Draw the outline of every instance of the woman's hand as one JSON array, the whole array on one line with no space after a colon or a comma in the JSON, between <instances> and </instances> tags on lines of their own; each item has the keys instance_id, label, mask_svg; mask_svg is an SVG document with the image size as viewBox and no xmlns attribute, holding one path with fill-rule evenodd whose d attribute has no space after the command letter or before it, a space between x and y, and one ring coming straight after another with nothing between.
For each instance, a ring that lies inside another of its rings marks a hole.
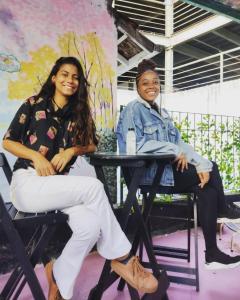
<instances>
[{"instance_id":1,"label":"woman's hand","mask_svg":"<svg viewBox=\"0 0 240 300\"><path fill-rule=\"evenodd\" d=\"M202 172L198 173L198 175L200 180L200 184L199 185L202 189L209 180L210 178L210 176L209 172Z\"/></svg>"},{"instance_id":2,"label":"woman's hand","mask_svg":"<svg viewBox=\"0 0 240 300\"><path fill-rule=\"evenodd\" d=\"M177 170L181 170L182 173L185 170L183 169L188 169L188 163L185 155L183 153L179 155L175 160L175 162L177 162L176 170L179 171Z\"/></svg>"},{"instance_id":3,"label":"woman's hand","mask_svg":"<svg viewBox=\"0 0 240 300\"><path fill-rule=\"evenodd\" d=\"M55 175L56 173L54 167L51 162L48 161L42 154L38 153L36 153L32 159L33 164L36 171L39 176L46 176Z\"/></svg>"},{"instance_id":4,"label":"woman's hand","mask_svg":"<svg viewBox=\"0 0 240 300\"><path fill-rule=\"evenodd\" d=\"M60 172L63 171L68 162L71 160L74 155L74 152L72 148L69 148L55 155L51 161L52 164L56 171Z\"/></svg>"}]
</instances>

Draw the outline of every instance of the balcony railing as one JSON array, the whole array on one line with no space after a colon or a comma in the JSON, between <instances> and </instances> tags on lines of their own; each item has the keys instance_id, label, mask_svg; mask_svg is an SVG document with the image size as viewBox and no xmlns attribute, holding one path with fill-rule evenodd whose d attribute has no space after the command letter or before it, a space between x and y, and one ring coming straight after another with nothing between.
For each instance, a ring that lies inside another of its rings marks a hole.
<instances>
[{"instance_id":1,"label":"balcony railing","mask_svg":"<svg viewBox=\"0 0 240 300\"><path fill-rule=\"evenodd\" d=\"M194 113L189 113L172 111L170 113L176 125L180 130L183 140L192 145L198 153L209 159L217 162L222 176L225 191L235 192L240 190L240 117L236 117L230 116Z\"/></svg>"}]
</instances>

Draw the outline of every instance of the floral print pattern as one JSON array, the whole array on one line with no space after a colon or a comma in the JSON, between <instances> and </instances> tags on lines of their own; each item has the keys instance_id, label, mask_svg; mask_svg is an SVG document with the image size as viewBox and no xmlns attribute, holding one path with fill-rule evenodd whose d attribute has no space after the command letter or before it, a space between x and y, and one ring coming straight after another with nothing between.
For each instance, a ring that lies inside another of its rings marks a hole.
<instances>
[{"instance_id":1,"label":"floral print pattern","mask_svg":"<svg viewBox=\"0 0 240 300\"><path fill-rule=\"evenodd\" d=\"M75 124L72 119L71 106L69 104L62 109L55 111L51 100L47 99L31 97L24 102L20 107L12 121L3 139L8 139L19 142L31 149L39 152L50 161L54 156L54 155L67 148L74 146L74 128ZM14 166L14 171L20 168L26 168L32 165L30 161L22 158L18 158ZM74 158L66 167L62 173L66 173L76 158Z\"/></svg>"},{"instance_id":2,"label":"floral print pattern","mask_svg":"<svg viewBox=\"0 0 240 300\"><path fill-rule=\"evenodd\" d=\"M36 111L35 116L36 120L38 121L42 119L46 119L46 115L45 111Z\"/></svg>"}]
</instances>

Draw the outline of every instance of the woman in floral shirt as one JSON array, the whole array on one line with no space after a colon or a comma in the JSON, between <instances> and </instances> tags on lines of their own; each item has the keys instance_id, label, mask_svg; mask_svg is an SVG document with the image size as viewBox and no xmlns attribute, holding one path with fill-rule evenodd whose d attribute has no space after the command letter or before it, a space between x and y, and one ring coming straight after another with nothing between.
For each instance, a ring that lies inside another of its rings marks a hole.
<instances>
[{"instance_id":1,"label":"woman in floral shirt","mask_svg":"<svg viewBox=\"0 0 240 300\"><path fill-rule=\"evenodd\" d=\"M92 177L66 175L78 156L86 153L95 151L98 141L95 127L91 114L88 102L88 85L83 73L82 67L77 59L73 57L61 57L56 62L48 78L38 95L27 99L18 110L3 140L3 147L18 158L15 164L11 185L11 198L14 205L17 209L26 212L44 212L58 209L69 215L69 225L72 230L72 235L58 259L53 263L48 263L46 269L49 285L48 300L61 299L68 299L72 297L74 284L80 270L83 260L96 242L98 251L103 257L112 260L112 269L121 276L133 286L144 292L155 292L158 283L151 273L144 270L135 257L128 258L131 245L119 225L111 209L102 184L96 179ZM134 274L133 270L140 270Z\"/></svg>"}]
</instances>

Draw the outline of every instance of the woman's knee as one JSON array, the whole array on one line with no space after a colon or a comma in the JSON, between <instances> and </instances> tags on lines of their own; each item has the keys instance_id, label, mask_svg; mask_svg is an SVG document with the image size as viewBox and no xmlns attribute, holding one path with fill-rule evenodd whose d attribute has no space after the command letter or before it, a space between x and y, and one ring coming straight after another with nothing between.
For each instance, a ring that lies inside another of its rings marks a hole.
<instances>
[{"instance_id":1,"label":"woman's knee","mask_svg":"<svg viewBox=\"0 0 240 300\"><path fill-rule=\"evenodd\" d=\"M88 186L91 191L97 191L97 193L103 190L104 190L104 188L103 184L99 179L91 177L88 177L88 181L87 182Z\"/></svg>"},{"instance_id":2,"label":"woman's knee","mask_svg":"<svg viewBox=\"0 0 240 300\"><path fill-rule=\"evenodd\" d=\"M92 187L91 193L90 193L93 198L93 200L100 199L102 200L100 201L108 201L105 191L103 183L99 180L98 179L94 179Z\"/></svg>"},{"instance_id":3,"label":"woman's knee","mask_svg":"<svg viewBox=\"0 0 240 300\"><path fill-rule=\"evenodd\" d=\"M93 212L89 209L87 208L83 205L73 207L69 208L66 212L69 216L69 220L68 222L71 229L75 238L78 239L93 239L98 237L100 233L100 221L98 215Z\"/></svg>"},{"instance_id":4,"label":"woman's knee","mask_svg":"<svg viewBox=\"0 0 240 300\"><path fill-rule=\"evenodd\" d=\"M97 217L95 215L95 217L88 220L84 225L82 223L79 227L75 227L74 232L73 230L73 235L76 241L77 240L84 240L97 241L100 235L100 223Z\"/></svg>"},{"instance_id":5,"label":"woman's knee","mask_svg":"<svg viewBox=\"0 0 240 300\"><path fill-rule=\"evenodd\" d=\"M215 171L219 172L218 164L214 161L211 161L213 165L212 170Z\"/></svg>"},{"instance_id":6,"label":"woman's knee","mask_svg":"<svg viewBox=\"0 0 240 300\"><path fill-rule=\"evenodd\" d=\"M95 178L94 179L94 185L95 189L100 191L103 190L104 190L104 188L103 184L99 179Z\"/></svg>"},{"instance_id":7,"label":"woman's knee","mask_svg":"<svg viewBox=\"0 0 240 300\"><path fill-rule=\"evenodd\" d=\"M205 185L203 189L199 189L199 201L201 206L202 204L204 208L212 206L214 207L217 206L217 191L212 187L208 185Z\"/></svg>"}]
</instances>

